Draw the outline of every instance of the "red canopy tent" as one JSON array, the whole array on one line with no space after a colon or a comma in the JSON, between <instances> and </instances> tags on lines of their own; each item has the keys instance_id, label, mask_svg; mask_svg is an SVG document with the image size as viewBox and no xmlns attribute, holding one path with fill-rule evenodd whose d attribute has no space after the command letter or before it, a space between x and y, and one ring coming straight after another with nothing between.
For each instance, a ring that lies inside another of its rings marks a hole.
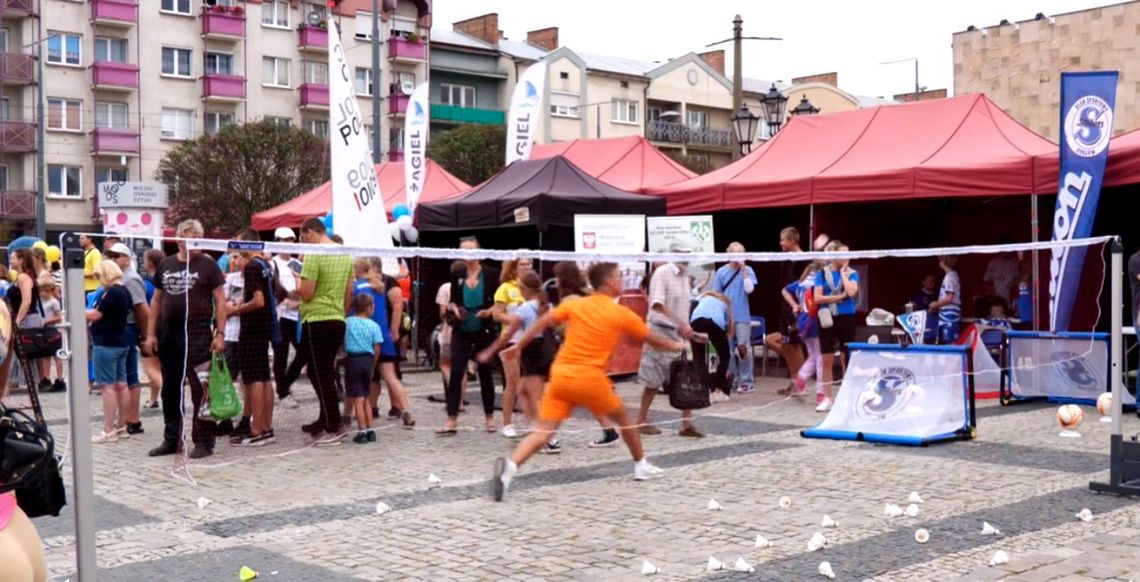
<instances>
[{"instance_id":1,"label":"red canopy tent","mask_svg":"<svg viewBox=\"0 0 1140 582\"><path fill-rule=\"evenodd\" d=\"M643 193L650 188L672 184L694 178L697 174L687 169L659 150L641 136L587 140L583 139L534 146L530 159L538 159L562 156L588 174L612 186L631 192Z\"/></svg>"},{"instance_id":2,"label":"red canopy tent","mask_svg":"<svg viewBox=\"0 0 1140 582\"><path fill-rule=\"evenodd\" d=\"M1119 186L1133 184L1140 184L1140 128L1113 138L1109 145L1109 156L1104 184L1108 186Z\"/></svg>"},{"instance_id":3,"label":"red canopy tent","mask_svg":"<svg viewBox=\"0 0 1140 582\"><path fill-rule=\"evenodd\" d=\"M646 193L667 198L669 214L689 214L738 209L830 203L1056 192L1057 183L1057 146L1016 122L985 96L977 94L908 104L883 106L827 115L794 117L775 137L738 162L683 183L649 189Z\"/></svg>"},{"instance_id":4,"label":"red canopy tent","mask_svg":"<svg viewBox=\"0 0 1140 582\"><path fill-rule=\"evenodd\" d=\"M254 214L252 218L252 227L256 230L271 230L282 226L294 228L299 227L305 219L326 214L331 211L331 181L326 183L287 202L271 209ZM419 203L434 202L450 199L472 188L448 172L431 159L427 159L424 188L419 199ZM400 162L393 163L385 162L375 166L385 208L390 212L394 206L406 203L404 183L404 164Z\"/></svg>"}]
</instances>

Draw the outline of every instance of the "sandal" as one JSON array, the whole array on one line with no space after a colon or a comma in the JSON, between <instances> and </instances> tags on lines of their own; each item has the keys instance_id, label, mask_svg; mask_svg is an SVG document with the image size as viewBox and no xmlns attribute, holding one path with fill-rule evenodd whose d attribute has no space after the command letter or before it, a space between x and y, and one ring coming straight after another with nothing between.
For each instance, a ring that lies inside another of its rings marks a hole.
<instances>
[{"instance_id":1,"label":"sandal","mask_svg":"<svg viewBox=\"0 0 1140 582\"><path fill-rule=\"evenodd\" d=\"M784 388L777 390L777 394L781 396L790 396L795 392L796 388L795 381L789 383L789 385Z\"/></svg>"},{"instance_id":2,"label":"sandal","mask_svg":"<svg viewBox=\"0 0 1140 582\"><path fill-rule=\"evenodd\" d=\"M435 430L435 434L438 436L455 436L458 432L457 427L449 427L445 426Z\"/></svg>"}]
</instances>

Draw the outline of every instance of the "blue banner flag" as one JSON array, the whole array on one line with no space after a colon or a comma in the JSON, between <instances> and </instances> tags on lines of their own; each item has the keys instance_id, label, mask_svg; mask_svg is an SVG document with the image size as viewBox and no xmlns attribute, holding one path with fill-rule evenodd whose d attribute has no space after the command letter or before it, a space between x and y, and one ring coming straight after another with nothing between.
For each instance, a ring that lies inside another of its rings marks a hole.
<instances>
[{"instance_id":1,"label":"blue banner flag","mask_svg":"<svg viewBox=\"0 0 1140 582\"><path fill-rule=\"evenodd\" d=\"M1066 241L1090 237L1104 173L1113 125L1113 113L1118 73L1114 71L1096 72L1062 73L1061 85L1060 181L1053 222L1052 241ZM1083 246L1053 249L1050 265L1049 298L1050 310L1050 331L1068 331L1072 309L1078 289L1086 250Z\"/></svg>"}]
</instances>

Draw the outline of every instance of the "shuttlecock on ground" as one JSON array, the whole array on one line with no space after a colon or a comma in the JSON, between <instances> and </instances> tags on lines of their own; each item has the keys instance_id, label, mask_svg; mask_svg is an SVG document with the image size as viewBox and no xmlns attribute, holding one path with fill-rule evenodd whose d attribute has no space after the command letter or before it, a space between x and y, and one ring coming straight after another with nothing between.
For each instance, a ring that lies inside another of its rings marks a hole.
<instances>
[{"instance_id":1,"label":"shuttlecock on ground","mask_svg":"<svg viewBox=\"0 0 1140 582\"><path fill-rule=\"evenodd\" d=\"M819 564L818 570L819 574L833 580L836 576L832 567L828 561L824 561Z\"/></svg>"},{"instance_id":2,"label":"shuttlecock on ground","mask_svg":"<svg viewBox=\"0 0 1140 582\"><path fill-rule=\"evenodd\" d=\"M911 492L908 498L908 502L916 504L922 504L924 501L922 497L920 496L918 492Z\"/></svg>"},{"instance_id":3,"label":"shuttlecock on ground","mask_svg":"<svg viewBox=\"0 0 1140 582\"><path fill-rule=\"evenodd\" d=\"M733 570L737 572L744 572L748 573L755 572L755 568L750 564L742 557L738 557L733 566Z\"/></svg>"},{"instance_id":4,"label":"shuttlecock on ground","mask_svg":"<svg viewBox=\"0 0 1140 582\"><path fill-rule=\"evenodd\" d=\"M711 511L719 511L724 508L714 499L710 499L707 505L707 509Z\"/></svg>"},{"instance_id":5,"label":"shuttlecock on ground","mask_svg":"<svg viewBox=\"0 0 1140 582\"><path fill-rule=\"evenodd\" d=\"M833 528L838 527L838 523L829 516L828 515L824 515L821 521L821 527L831 527Z\"/></svg>"},{"instance_id":6,"label":"shuttlecock on ground","mask_svg":"<svg viewBox=\"0 0 1140 582\"><path fill-rule=\"evenodd\" d=\"M258 573L252 569L247 566L243 566L239 572L239 579L243 582L247 582L254 579L258 577Z\"/></svg>"},{"instance_id":7,"label":"shuttlecock on ground","mask_svg":"<svg viewBox=\"0 0 1140 582\"><path fill-rule=\"evenodd\" d=\"M656 574L660 572L659 568L654 565L648 561L643 561L641 569L641 575L652 575Z\"/></svg>"},{"instance_id":8,"label":"shuttlecock on ground","mask_svg":"<svg viewBox=\"0 0 1140 582\"><path fill-rule=\"evenodd\" d=\"M391 506L383 502L377 502L376 507L376 514L383 514L388 512L392 510Z\"/></svg>"},{"instance_id":9,"label":"shuttlecock on ground","mask_svg":"<svg viewBox=\"0 0 1140 582\"><path fill-rule=\"evenodd\" d=\"M1090 522L1093 517L1091 510L1087 508L1083 508L1080 512L1076 514L1076 517L1082 521L1086 522Z\"/></svg>"},{"instance_id":10,"label":"shuttlecock on ground","mask_svg":"<svg viewBox=\"0 0 1140 582\"><path fill-rule=\"evenodd\" d=\"M994 566L996 565L1009 563L1010 559L1009 555L1003 550L997 550L991 559L988 565Z\"/></svg>"},{"instance_id":11,"label":"shuttlecock on ground","mask_svg":"<svg viewBox=\"0 0 1140 582\"><path fill-rule=\"evenodd\" d=\"M929 532L925 529L919 529L915 531L914 538L918 543L923 544L930 540L930 536Z\"/></svg>"},{"instance_id":12,"label":"shuttlecock on ground","mask_svg":"<svg viewBox=\"0 0 1140 582\"><path fill-rule=\"evenodd\" d=\"M893 504L887 504L884 508L884 517L891 518L899 517L904 515L904 511L900 506Z\"/></svg>"},{"instance_id":13,"label":"shuttlecock on ground","mask_svg":"<svg viewBox=\"0 0 1140 582\"><path fill-rule=\"evenodd\" d=\"M827 541L824 535L816 531L808 542L807 547L808 551L817 551L825 547L827 543Z\"/></svg>"},{"instance_id":14,"label":"shuttlecock on ground","mask_svg":"<svg viewBox=\"0 0 1140 582\"><path fill-rule=\"evenodd\" d=\"M429 474L428 481L429 485L437 486L442 484L442 479L433 473Z\"/></svg>"},{"instance_id":15,"label":"shuttlecock on ground","mask_svg":"<svg viewBox=\"0 0 1140 582\"><path fill-rule=\"evenodd\" d=\"M791 506L792 502L790 497L785 496L780 498L778 503L781 508L787 508Z\"/></svg>"},{"instance_id":16,"label":"shuttlecock on ground","mask_svg":"<svg viewBox=\"0 0 1140 582\"><path fill-rule=\"evenodd\" d=\"M1000 530L999 530L987 522L983 522L982 535L992 536L996 536L1001 534Z\"/></svg>"},{"instance_id":17,"label":"shuttlecock on ground","mask_svg":"<svg viewBox=\"0 0 1140 582\"><path fill-rule=\"evenodd\" d=\"M707 562L706 569L707 572L713 572L721 570L725 568L724 564L716 558L710 555Z\"/></svg>"},{"instance_id":18,"label":"shuttlecock on ground","mask_svg":"<svg viewBox=\"0 0 1140 582\"><path fill-rule=\"evenodd\" d=\"M916 517L920 514L920 509L917 504L911 503L913 504L908 505L904 512L910 517Z\"/></svg>"},{"instance_id":19,"label":"shuttlecock on ground","mask_svg":"<svg viewBox=\"0 0 1140 582\"><path fill-rule=\"evenodd\" d=\"M199 497L197 501L197 505L199 509L203 509L212 503L210 499L203 497Z\"/></svg>"},{"instance_id":20,"label":"shuttlecock on ground","mask_svg":"<svg viewBox=\"0 0 1140 582\"><path fill-rule=\"evenodd\" d=\"M757 535L756 538L754 548L766 548L771 547L774 545L762 535Z\"/></svg>"}]
</instances>

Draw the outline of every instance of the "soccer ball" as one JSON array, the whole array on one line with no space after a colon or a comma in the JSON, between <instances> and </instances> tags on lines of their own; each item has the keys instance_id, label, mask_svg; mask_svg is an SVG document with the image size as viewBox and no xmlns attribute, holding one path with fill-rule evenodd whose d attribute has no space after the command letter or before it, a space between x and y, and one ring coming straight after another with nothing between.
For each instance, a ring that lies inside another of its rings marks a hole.
<instances>
[{"instance_id":1,"label":"soccer ball","mask_svg":"<svg viewBox=\"0 0 1140 582\"><path fill-rule=\"evenodd\" d=\"M1056 413L1056 418L1061 427L1066 430L1071 430L1080 425L1083 419L1083 412L1081 408L1074 404L1066 404L1059 407Z\"/></svg>"},{"instance_id":2,"label":"soccer ball","mask_svg":"<svg viewBox=\"0 0 1140 582\"><path fill-rule=\"evenodd\" d=\"M1103 416L1109 416L1111 413L1113 401L1111 393L1107 392L1100 395L1097 400L1096 405L1097 411Z\"/></svg>"}]
</instances>

